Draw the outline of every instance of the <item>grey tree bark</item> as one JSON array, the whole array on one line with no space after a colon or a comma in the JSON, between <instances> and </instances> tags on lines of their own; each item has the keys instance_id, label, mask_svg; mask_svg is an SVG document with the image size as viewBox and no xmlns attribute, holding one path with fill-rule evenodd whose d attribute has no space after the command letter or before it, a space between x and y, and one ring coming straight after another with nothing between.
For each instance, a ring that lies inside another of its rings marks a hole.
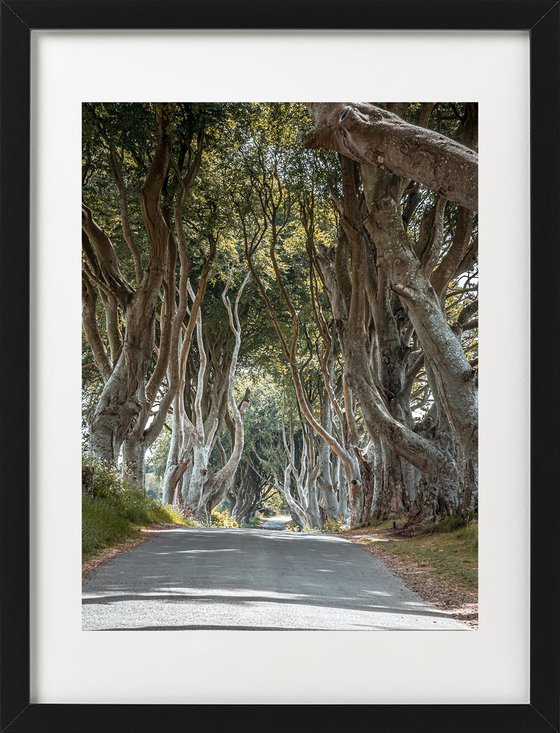
<instances>
[{"instance_id":1,"label":"grey tree bark","mask_svg":"<svg viewBox=\"0 0 560 733\"><path fill-rule=\"evenodd\" d=\"M362 103L310 103L307 108L314 123L314 130L303 137L303 146L311 148L329 148L359 163L376 165L398 176L419 182L449 200L476 212L478 208L478 157L475 151L445 136L420 126L410 124L397 115L374 105Z\"/></svg>"},{"instance_id":2,"label":"grey tree bark","mask_svg":"<svg viewBox=\"0 0 560 733\"><path fill-rule=\"evenodd\" d=\"M418 521L430 521L448 514L473 511L476 507L477 404L476 375L447 316L444 302L449 281L471 265L473 215L460 208L453 237L444 241L445 198L440 197L433 208L425 210L414 242L405 229L413 208L405 208L415 190L408 179L423 180L412 168L417 162L413 154L405 181L385 171L399 172L395 163L371 166L372 160L346 148L351 138L337 131L336 146L331 135L336 105L312 105L311 114L318 123L314 142L341 150L350 157L342 157L343 195L338 204L340 219L339 241L334 255L327 248L318 254L343 352L345 379L358 400L371 441L363 455L371 454L374 492L361 488L362 520L372 512L383 515L416 507ZM439 413L437 429L426 433L415 424L410 408L411 388L422 368L429 374L429 386ZM396 124L399 136L413 133L384 114L384 124ZM450 163L448 143L442 165ZM363 161L359 167L348 158Z\"/></svg>"}]
</instances>

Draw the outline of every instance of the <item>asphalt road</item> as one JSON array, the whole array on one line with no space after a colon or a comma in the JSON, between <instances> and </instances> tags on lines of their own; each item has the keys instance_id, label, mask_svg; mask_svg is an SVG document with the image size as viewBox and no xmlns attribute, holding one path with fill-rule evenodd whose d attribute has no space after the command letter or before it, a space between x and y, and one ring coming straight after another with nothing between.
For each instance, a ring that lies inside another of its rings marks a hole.
<instances>
[{"instance_id":1,"label":"asphalt road","mask_svg":"<svg viewBox=\"0 0 560 733\"><path fill-rule=\"evenodd\" d=\"M262 525L262 529L269 529L282 531L285 530L286 526L291 520L291 516L277 516L265 519Z\"/></svg>"},{"instance_id":2,"label":"asphalt road","mask_svg":"<svg viewBox=\"0 0 560 733\"><path fill-rule=\"evenodd\" d=\"M405 630L468 629L463 625L424 601L362 547L338 537L262 529L206 529L179 528L159 531L154 538L119 556L98 569L83 587L83 630L143 629L148 630L227 629L343 630L386 629Z\"/></svg>"}]
</instances>

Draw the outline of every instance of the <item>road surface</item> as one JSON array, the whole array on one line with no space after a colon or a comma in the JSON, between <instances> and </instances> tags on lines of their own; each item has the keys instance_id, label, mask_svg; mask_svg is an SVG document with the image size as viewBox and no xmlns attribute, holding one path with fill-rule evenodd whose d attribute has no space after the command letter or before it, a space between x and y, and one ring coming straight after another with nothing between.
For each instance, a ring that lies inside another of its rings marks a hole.
<instances>
[{"instance_id":1,"label":"road surface","mask_svg":"<svg viewBox=\"0 0 560 733\"><path fill-rule=\"evenodd\" d=\"M266 518L262 525L262 529L269 529L282 531L285 530L287 524L292 520L291 516L273 516L275 517Z\"/></svg>"},{"instance_id":2,"label":"road surface","mask_svg":"<svg viewBox=\"0 0 560 733\"><path fill-rule=\"evenodd\" d=\"M262 529L208 529L178 528L157 531L154 538L118 556L97 570L83 586L83 630L186 630L190 629L345 630L385 629L406 630L461 630L467 627L425 602L361 546L338 537Z\"/></svg>"}]
</instances>

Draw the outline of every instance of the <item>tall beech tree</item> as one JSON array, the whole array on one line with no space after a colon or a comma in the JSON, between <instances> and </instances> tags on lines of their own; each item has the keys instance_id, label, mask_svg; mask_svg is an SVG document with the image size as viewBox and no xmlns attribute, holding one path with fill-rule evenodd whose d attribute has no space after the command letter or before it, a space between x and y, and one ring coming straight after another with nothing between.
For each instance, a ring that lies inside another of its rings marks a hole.
<instances>
[{"instance_id":1,"label":"tall beech tree","mask_svg":"<svg viewBox=\"0 0 560 733\"><path fill-rule=\"evenodd\" d=\"M476 510L477 461L477 375L446 315L445 290L471 265L476 254L472 214L464 210L446 218L446 198L419 191L416 182L388 173L385 161L359 163L341 155L342 196L338 203L340 218L339 239L334 257L322 256L343 352L346 379L360 402L364 420L374 445L374 481L378 497L390 497L413 483L413 473L397 457L412 465L422 476L415 504L416 517L422 520ZM426 370L434 402L435 423L429 436L416 426L410 411L410 391L421 366ZM470 124L464 128L472 145L475 109L469 108ZM441 164L443 168L453 146L445 140ZM407 130L413 140L419 136L414 128L402 124L400 134ZM441 134L429 130L424 137L444 138ZM312 105L312 116L321 113Z\"/></svg>"},{"instance_id":2,"label":"tall beech tree","mask_svg":"<svg viewBox=\"0 0 560 733\"><path fill-rule=\"evenodd\" d=\"M189 277L190 259L182 219L185 202L200 167L204 136L204 124L196 110L181 106L155 105L151 112L154 128L152 156L139 191L139 204L134 211L139 237L132 234L131 198L126 184L125 165L135 173L144 163L121 125L128 120L130 108L109 109L101 104L90 109L92 135L102 142L117 191L120 230L128 250L120 252L86 203L90 191L85 187L82 209L83 285L83 313L84 331L96 364L104 380L104 386L90 419L89 450L101 460L116 464L122 449L125 469L139 485L143 484L145 452L161 431L177 382L178 338L186 311L186 283ZM203 267L185 341L192 332L197 311L203 298L209 267L215 252L211 242L210 252ZM105 310L105 344L97 324L98 295ZM177 184L170 193L170 175L174 168ZM86 157L90 177L94 175L92 158ZM129 264L130 278L123 275L125 264ZM163 383L169 368L166 390Z\"/></svg>"},{"instance_id":3,"label":"tall beech tree","mask_svg":"<svg viewBox=\"0 0 560 733\"><path fill-rule=\"evenodd\" d=\"M158 108L154 114L156 130L154 155L141 190L141 210L149 245L149 256L141 279L134 289L122 273L113 243L96 221L90 208L84 203L82 207L82 241L85 259L86 288L94 282L107 298L108 336L112 345L113 365L111 369L103 368L107 379L91 420L90 448L102 460L115 463L131 425L142 409L146 377L154 351L156 311L170 244L169 229L162 212L160 198L170 159L169 117L163 108ZM123 315L124 334L119 327L118 311ZM92 350L100 351L101 341L97 338ZM129 230L127 240L133 243ZM105 358L100 352L96 360ZM86 297L86 314L89 303Z\"/></svg>"},{"instance_id":4,"label":"tall beech tree","mask_svg":"<svg viewBox=\"0 0 560 733\"><path fill-rule=\"evenodd\" d=\"M202 312L199 308L196 320L196 339L198 363L196 378L189 380L189 371L185 365L173 406L173 425L171 442L164 481L164 498L167 503L174 503L202 521L208 521L211 509L223 499L231 487L244 446L244 416L249 404L250 394L248 389L238 406L236 399L235 388L238 358L241 345L241 328L239 316L239 303L248 281L248 276L242 281L232 305L228 294L232 283L231 271L221 294L234 344L229 351L230 341L222 329L214 329L214 340L205 340ZM227 458L222 447L223 465L215 472L210 471L212 450L219 444L219 430L228 420L231 427L231 453Z\"/></svg>"}]
</instances>

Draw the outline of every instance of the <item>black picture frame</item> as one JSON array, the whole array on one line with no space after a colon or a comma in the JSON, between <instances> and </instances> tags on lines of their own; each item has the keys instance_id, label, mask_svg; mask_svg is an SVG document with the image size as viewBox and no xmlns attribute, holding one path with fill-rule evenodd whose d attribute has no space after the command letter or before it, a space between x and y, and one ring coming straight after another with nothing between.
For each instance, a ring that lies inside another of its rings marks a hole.
<instances>
[{"instance_id":1,"label":"black picture frame","mask_svg":"<svg viewBox=\"0 0 560 733\"><path fill-rule=\"evenodd\" d=\"M222 730L229 720L241 720L246 730L281 731L287 726L300 732L351 730L364 726L388 733L408 731L438 733L536 733L560 730L559 481L559 435L560 397L554 382L560 375L560 256L560 68L559 35L560 3L556 0L273 0L251 3L246 0L0 0L0 161L0 416L0 730L12 733L115 733L129 730L138 733L178 729L186 725L199 733ZM530 703L515 705L270 705L220 706L219 715L202 705L116 705L30 704L29 499L29 378L30 214L30 33L36 29L230 29L522 30L530 33L531 160L531 542Z\"/></svg>"}]
</instances>

